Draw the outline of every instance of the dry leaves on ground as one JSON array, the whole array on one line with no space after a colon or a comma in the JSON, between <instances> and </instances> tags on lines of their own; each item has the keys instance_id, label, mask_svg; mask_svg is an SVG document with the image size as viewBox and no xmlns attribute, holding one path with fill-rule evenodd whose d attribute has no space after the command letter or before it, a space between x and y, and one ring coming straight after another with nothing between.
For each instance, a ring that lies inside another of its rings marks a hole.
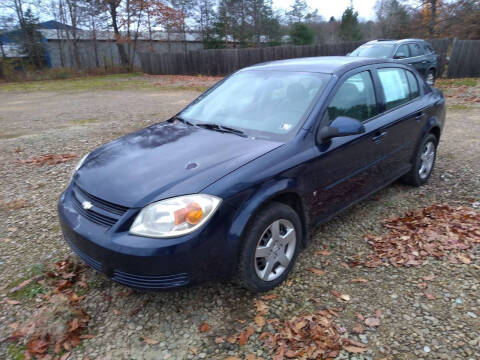
<instances>
[{"instance_id":1,"label":"dry leaves on ground","mask_svg":"<svg viewBox=\"0 0 480 360\"><path fill-rule=\"evenodd\" d=\"M25 164L30 164L38 166L49 165L54 165L71 161L79 157L76 153L64 153L62 154L45 154L27 159L20 160L20 163Z\"/></svg>"},{"instance_id":2,"label":"dry leaves on ground","mask_svg":"<svg viewBox=\"0 0 480 360\"><path fill-rule=\"evenodd\" d=\"M277 360L287 358L316 359L323 359L336 357L342 348L342 340L340 336L340 330L339 326L332 322L332 315L327 311L321 310L312 315L305 315L296 317L282 322L274 319L271 323L277 333L261 335L266 346L273 347L275 354L273 359ZM350 345L349 340L345 340L348 345Z\"/></svg>"},{"instance_id":3,"label":"dry leaves on ground","mask_svg":"<svg viewBox=\"0 0 480 360\"><path fill-rule=\"evenodd\" d=\"M22 199L19 199L15 200L7 202L0 204L0 208L3 208L9 210L17 210L28 206L28 202L26 200Z\"/></svg>"},{"instance_id":4,"label":"dry leaves on ground","mask_svg":"<svg viewBox=\"0 0 480 360\"><path fill-rule=\"evenodd\" d=\"M47 356L52 346L55 353L69 352L72 348L78 346L83 339L93 338L93 335L83 334L87 327L90 317L82 307L81 303L86 296L78 296L75 292L75 288L83 288L87 287L83 272L85 266L72 261L68 258L55 264L55 269L23 282L10 291L16 292L36 281L46 288L47 292L41 296L43 300L29 321L13 331L10 341L18 341L23 339L27 346L26 356L41 358Z\"/></svg>"},{"instance_id":5,"label":"dry leaves on ground","mask_svg":"<svg viewBox=\"0 0 480 360\"><path fill-rule=\"evenodd\" d=\"M480 243L480 213L465 207L452 207L448 205L435 204L421 210L409 212L405 216L385 221L384 226L390 231L383 236L375 236L367 235L366 239L375 253L368 256L366 261L359 260L351 262L351 266L363 263L367 267L377 267L387 262L395 267L404 266L418 266L424 263L430 255L438 259L448 256L451 262L461 262L468 265L473 260L465 252L471 249L474 244ZM452 251L455 256L450 255Z\"/></svg>"}]
</instances>

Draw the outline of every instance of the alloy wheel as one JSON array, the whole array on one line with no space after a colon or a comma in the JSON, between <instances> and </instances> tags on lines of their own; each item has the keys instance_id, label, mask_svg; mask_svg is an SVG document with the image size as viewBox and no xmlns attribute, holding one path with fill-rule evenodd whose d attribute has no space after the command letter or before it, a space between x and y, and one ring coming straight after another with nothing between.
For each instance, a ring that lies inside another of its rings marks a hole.
<instances>
[{"instance_id":1,"label":"alloy wheel","mask_svg":"<svg viewBox=\"0 0 480 360\"><path fill-rule=\"evenodd\" d=\"M254 258L256 274L261 280L268 281L272 281L278 278L288 267L295 253L296 241L296 233L295 228L291 222L285 219L281 219L275 221L267 227L258 241Z\"/></svg>"},{"instance_id":2,"label":"alloy wheel","mask_svg":"<svg viewBox=\"0 0 480 360\"><path fill-rule=\"evenodd\" d=\"M424 145L424 148L420 158L421 162L419 170L419 175L421 179L426 179L429 175L433 167L435 156L435 152L436 150L435 145L431 140Z\"/></svg>"},{"instance_id":3,"label":"alloy wheel","mask_svg":"<svg viewBox=\"0 0 480 360\"><path fill-rule=\"evenodd\" d=\"M433 86L435 81L434 74L431 70L427 75L426 80L426 81L428 85Z\"/></svg>"}]
</instances>

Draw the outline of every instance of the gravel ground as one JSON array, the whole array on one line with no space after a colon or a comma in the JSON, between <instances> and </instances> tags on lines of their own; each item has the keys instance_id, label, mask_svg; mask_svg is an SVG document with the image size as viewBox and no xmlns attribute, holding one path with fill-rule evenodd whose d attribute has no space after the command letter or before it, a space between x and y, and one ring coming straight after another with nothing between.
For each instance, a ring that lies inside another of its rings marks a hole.
<instances>
[{"instance_id":1,"label":"gravel ground","mask_svg":"<svg viewBox=\"0 0 480 360\"><path fill-rule=\"evenodd\" d=\"M412 268L379 267L374 269L344 266L352 256L371 252L362 235L383 233L381 220L438 202L475 207L480 204L480 104L473 102L466 107L464 100L461 106L449 108L446 129L440 144L436 168L429 183L421 188L412 188L396 183L352 208L316 230L309 247L302 252L288 281L265 298L251 294L228 283L215 283L167 292L149 293L131 291L88 269L87 276L89 287L83 304L91 317L88 333L96 336L85 340L70 353L70 359L179 359L271 358L271 352L258 337L264 331L272 331L269 319L289 319L293 316L330 308L342 309L335 320L350 338L365 344L368 350L362 354L340 353L338 359L480 359L480 285L479 248L473 251L474 260L469 265L431 259L424 266ZM38 167L20 161L48 153L75 153L81 156L100 144L168 117L199 94L194 91L157 91L149 89L141 91L0 92L0 274L0 358L22 359L25 348L20 342L7 341L16 325L29 319L41 300L34 288L22 294L19 305L8 301L8 288L33 275L41 265L48 267L72 253L62 239L56 215L56 199L67 184L76 161ZM381 309L380 326L366 329L359 335L353 334L353 329L359 322L359 316L374 316ZM232 344L227 339L253 325L256 330L245 345ZM265 302L267 323L262 330L254 323L257 299ZM435 275L427 286L436 299L428 299L423 292L422 277ZM352 298L346 302L333 295L333 289ZM321 268L325 273L321 276L305 270L310 267ZM326 249L331 253L327 256L315 255L315 251ZM202 333L199 328L203 322L211 327ZM480 86L467 91L480 95ZM356 278L365 278L367 282L351 282ZM449 104L456 101L452 94Z\"/></svg>"}]
</instances>

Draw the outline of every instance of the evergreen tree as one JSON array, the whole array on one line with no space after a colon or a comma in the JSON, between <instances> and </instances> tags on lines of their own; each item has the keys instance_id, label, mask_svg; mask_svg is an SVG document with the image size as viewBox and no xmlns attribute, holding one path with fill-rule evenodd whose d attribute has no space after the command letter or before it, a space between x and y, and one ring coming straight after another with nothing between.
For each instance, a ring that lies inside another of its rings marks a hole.
<instances>
[{"instance_id":1,"label":"evergreen tree","mask_svg":"<svg viewBox=\"0 0 480 360\"><path fill-rule=\"evenodd\" d=\"M313 43L315 38L315 34L314 30L307 25L302 23L296 23L292 25L290 33L291 42L295 45L308 45Z\"/></svg>"},{"instance_id":2,"label":"evergreen tree","mask_svg":"<svg viewBox=\"0 0 480 360\"><path fill-rule=\"evenodd\" d=\"M359 25L358 18L358 12L354 11L353 6L348 6L345 10L342 16L340 27L340 33L339 35L342 40L347 41L357 41L362 40L363 36Z\"/></svg>"},{"instance_id":3,"label":"evergreen tree","mask_svg":"<svg viewBox=\"0 0 480 360\"><path fill-rule=\"evenodd\" d=\"M30 8L25 11L23 16L21 25L22 31L22 44L24 52L27 54L30 64L36 67L41 69L45 64L45 54L44 49L42 43L41 35L38 31L38 26L39 20L33 13Z\"/></svg>"}]
</instances>

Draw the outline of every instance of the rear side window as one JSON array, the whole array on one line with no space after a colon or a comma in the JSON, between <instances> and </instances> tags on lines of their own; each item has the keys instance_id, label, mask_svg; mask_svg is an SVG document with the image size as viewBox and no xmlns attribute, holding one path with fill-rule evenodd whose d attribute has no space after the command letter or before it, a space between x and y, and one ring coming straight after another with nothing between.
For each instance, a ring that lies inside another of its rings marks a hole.
<instances>
[{"instance_id":1,"label":"rear side window","mask_svg":"<svg viewBox=\"0 0 480 360\"><path fill-rule=\"evenodd\" d=\"M405 44L400 46L399 47L396 52L395 57L398 58L406 58L410 57L410 54L408 46Z\"/></svg>"},{"instance_id":2,"label":"rear side window","mask_svg":"<svg viewBox=\"0 0 480 360\"><path fill-rule=\"evenodd\" d=\"M411 99L410 88L407 78L406 72L402 69L398 68L382 68L378 70L378 74L383 90L385 98L386 110L388 110L407 102ZM418 85L417 90L418 92Z\"/></svg>"},{"instance_id":3,"label":"rear side window","mask_svg":"<svg viewBox=\"0 0 480 360\"><path fill-rule=\"evenodd\" d=\"M425 43L424 44L424 49L426 54L430 54L434 52L434 50L429 44Z\"/></svg>"},{"instance_id":4,"label":"rear side window","mask_svg":"<svg viewBox=\"0 0 480 360\"><path fill-rule=\"evenodd\" d=\"M412 72L408 71L405 71L407 76L408 82L410 89L410 98L413 99L419 96L419 88L417 80L415 76Z\"/></svg>"},{"instance_id":5,"label":"rear side window","mask_svg":"<svg viewBox=\"0 0 480 360\"><path fill-rule=\"evenodd\" d=\"M410 51L411 57L420 56L424 54L424 50L422 49L418 43L411 43L409 44L408 44Z\"/></svg>"},{"instance_id":6,"label":"rear side window","mask_svg":"<svg viewBox=\"0 0 480 360\"><path fill-rule=\"evenodd\" d=\"M377 115L377 106L373 82L369 71L364 71L350 77L342 84L327 108L327 112L330 122L340 116L347 116L361 121L365 121L374 116Z\"/></svg>"}]
</instances>

